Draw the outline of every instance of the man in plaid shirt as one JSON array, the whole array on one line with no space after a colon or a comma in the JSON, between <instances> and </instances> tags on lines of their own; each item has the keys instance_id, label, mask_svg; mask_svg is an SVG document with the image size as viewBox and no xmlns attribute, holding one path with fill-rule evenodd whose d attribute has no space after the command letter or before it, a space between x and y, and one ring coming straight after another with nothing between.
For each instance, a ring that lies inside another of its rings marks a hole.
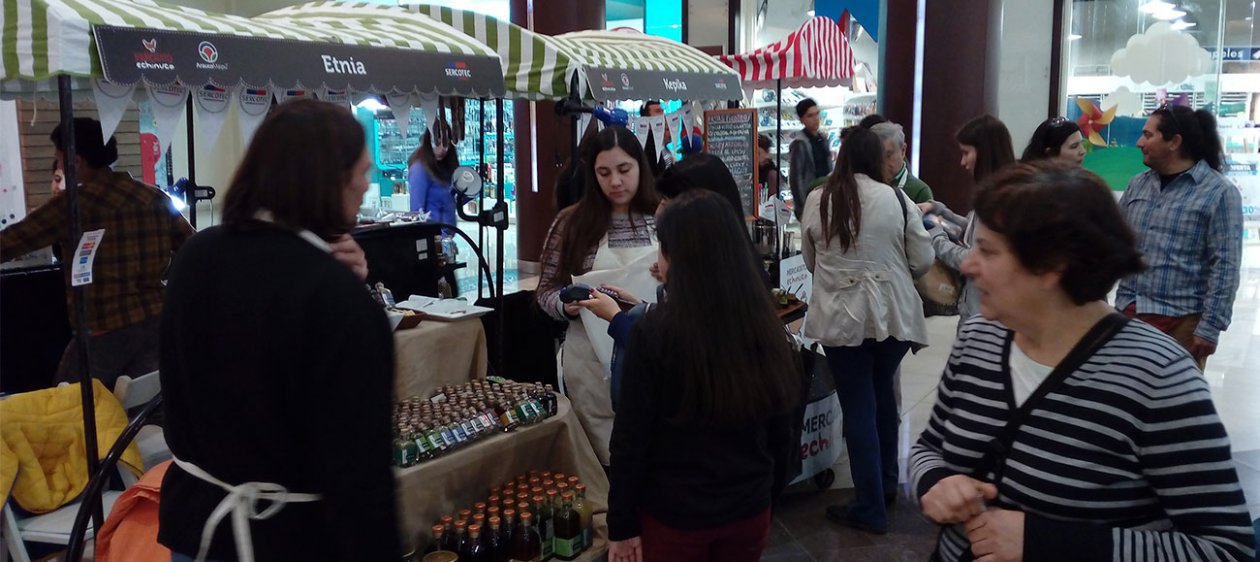
<instances>
[{"instance_id":1,"label":"man in plaid shirt","mask_svg":"<svg viewBox=\"0 0 1260 562\"><path fill-rule=\"evenodd\" d=\"M1229 326L1240 275L1242 220L1240 191L1222 175L1223 155L1215 117L1207 111L1180 106L1163 106L1149 116L1137 145L1149 170L1133 178L1120 201L1121 208L1136 233L1148 270L1120 281L1115 307L1130 317L1137 317L1168 333L1187 349L1203 370L1208 356L1215 352L1220 333Z\"/></svg>"},{"instance_id":2,"label":"man in plaid shirt","mask_svg":"<svg viewBox=\"0 0 1260 562\"><path fill-rule=\"evenodd\" d=\"M195 232L162 191L132 179L127 173L115 172L109 168L118 158L117 143L112 137L104 144L99 121L79 117L74 124L74 131L82 231L104 230L94 262L92 283L84 287L88 326L76 326L76 301L70 287L70 266L64 266L71 326L90 331L90 373L112 388L118 376L139 376L158 369L158 328L164 293L163 275L176 250ZM0 261L6 261L57 243L63 263L72 257L79 241L70 239L70 226L65 192L61 192L17 223L0 232ZM67 346L57 371L56 381L77 381L80 359L74 341ZM63 169L65 140L59 125L51 134L58 170Z\"/></svg>"}]
</instances>

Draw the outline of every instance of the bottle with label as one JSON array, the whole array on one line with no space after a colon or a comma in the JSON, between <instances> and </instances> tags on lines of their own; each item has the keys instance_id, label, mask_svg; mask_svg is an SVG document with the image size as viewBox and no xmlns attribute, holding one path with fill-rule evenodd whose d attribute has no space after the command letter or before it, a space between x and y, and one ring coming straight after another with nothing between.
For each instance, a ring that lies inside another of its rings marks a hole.
<instances>
[{"instance_id":1,"label":"bottle with label","mask_svg":"<svg viewBox=\"0 0 1260 562\"><path fill-rule=\"evenodd\" d=\"M398 426L395 431L396 435L394 443L394 462L397 466L404 467L410 467L417 463L419 454L416 443L410 439L406 437L406 428L402 426Z\"/></svg>"},{"instance_id":2,"label":"bottle with label","mask_svg":"<svg viewBox=\"0 0 1260 562\"><path fill-rule=\"evenodd\" d=\"M510 562L541 562L541 541L536 530L533 526L533 514L527 511L520 514L520 520L513 531L509 558Z\"/></svg>"},{"instance_id":3,"label":"bottle with label","mask_svg":"<svg viewBox=\"0 0 1260 562\"><path fill-rule=\"evenodd\" d=\"M555 510L554 519L554 530L553 549L554 555L557 559L567 561L574 560L581 551L582 533L579 516L572 506L573 496L571 492L565 492L561 497L559 507Z\"/></svg>"},{"instance_id":4,"label":"bottle with label","mask_svg":"<svg viewBox=\"0 0 1260 562\"><path fill-rule=\"evenodd\" d=\"M586 501L585 486L579 483L574 486L574 501L573 508L579 514L582 531L582 549L584 550L591 547L593 542L592 522L592 510L590 504Z\"/></svg>"},{"instance_id":5,"label":"bottle with label","mask_svg":"<svg viewBox=\"0 0 1260 562\"><path fill-rule=\"evenodd\" d=\"M553 541L554 537L553 518L553 510L552 503L541 494L541 488L534 488L538 491L531 499L532 503L535 507L537 521L536 526L540 534L541 548L541 559L544 561L551 559L553 554Z\"/></svg>"},{"instance_id":6,"label":"bottle with label","mask_svg":"<svg viewBox=\"0 0 1260 562\"><path fill-rule=\"evenodd\" d=\"M416 424L411 426L408 439L414 442L418 451L418 462L431 459L435 456L432 450L428 440L424 433L420 424Z\"/></svg>"}]
</instances>

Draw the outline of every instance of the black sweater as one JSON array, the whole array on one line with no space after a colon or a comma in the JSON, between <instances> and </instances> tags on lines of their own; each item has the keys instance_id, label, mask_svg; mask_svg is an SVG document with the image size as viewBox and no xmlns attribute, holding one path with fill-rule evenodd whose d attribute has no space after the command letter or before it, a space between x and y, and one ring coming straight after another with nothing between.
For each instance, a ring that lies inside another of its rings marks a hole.
<instances>
[{"instance_id":1,"label":"black sweater","mask_svg":"<svg viewBox=\"0 0 1260 562\"><path fill-rule=\"evenodd\" d=\"M161 374L166 416L165 435L175 456L230 484L254 481L279 483L292 492L322 494L322 502L289 504L270 519L250 522L256 561L318 560L393 561L400 556L391 456L391 409L393 381L393 343L386 317L348 268L294 234L263 225L254 231L232 232L216 227L198 233L179 251L170 271L161 330ZM204 522L225 493L172 465L163 482L159 541L176 552L196 556ZM218 526L208 558L222 561L237 560L229 515Z\"/></svg>"},{"instance_id":2,"label":"black sweater","mask_svg":"<svg viewBox=\"0 0 1260 562\"><path fill-rule=\"evenodd\" d=\"M677 391L670 386L679 374L669 370L669 350L658 318L649 313L633 327L625 359L621 395L611 439L609 522L610 540L626 540L640 535L639 512L646 513L667 526L682 530L710 529L757 515L770 507L773 488L784 478L785 461L800 441L790 430L793 414L766 419L751 419L737 428L709 428L679 425L669 421L676 417L680 406Z\"/></svg>"}]
</instances>

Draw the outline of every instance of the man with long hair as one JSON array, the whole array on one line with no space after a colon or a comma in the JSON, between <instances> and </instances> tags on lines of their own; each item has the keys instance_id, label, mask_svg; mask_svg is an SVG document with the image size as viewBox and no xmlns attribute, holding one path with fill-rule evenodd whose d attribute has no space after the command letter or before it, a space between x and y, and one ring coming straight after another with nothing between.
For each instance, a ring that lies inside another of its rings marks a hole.
<instances>
[{"instance_id":1,"label":"man with long hair","mask_svg":"<svg viewBox=\"0 0 1260 562\"><path fill-rule=\"evenodd\" d=\"M1133 178L1120 201L1122 212L1139 237L1139 247L1151 267L1145 271L1122 279L1117 290L1116 307L1127 315L1144 320L1172 336L1190 352L1202 370L1208 357L1215 352L1220 333L1228 328L1240 276L1242 216L1240 191L1223 176L1223 152L1215 118L1210 112L1181 106L1166 106L1155 110L1145 123L1137 144L1149 169Z\"/></svg>"}]
</instances>

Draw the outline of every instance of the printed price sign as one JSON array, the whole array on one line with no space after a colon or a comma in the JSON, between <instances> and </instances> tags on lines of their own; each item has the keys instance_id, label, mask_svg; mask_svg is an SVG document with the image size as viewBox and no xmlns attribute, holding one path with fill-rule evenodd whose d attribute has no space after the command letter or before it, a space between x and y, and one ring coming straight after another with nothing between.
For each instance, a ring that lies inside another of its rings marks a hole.
<instances>
[{"instance_id":1,"label":"printed price sign","mask_svg":"<svg viewBox=\"0 0 1260 562\"><path fill-rule=\"evenodd\" d=\"M780 263L780 288L796 294L800 301L808 303L812 292L812 274L807 270L803 255L797 255L783 259Z\"/></svg>"},{"instance_id":2,"label":"printed price sign","mask_svg":"<svg viewBox=\"0 0 1260 562\"><path fill-rule=\"evenodd\" d=\"M92 283L92 271L94 260L105 231L101 229L93 231L84 232L73 258L71 273L71 280L72 286L80 286Z\"/></svg>"}]
</instances>

